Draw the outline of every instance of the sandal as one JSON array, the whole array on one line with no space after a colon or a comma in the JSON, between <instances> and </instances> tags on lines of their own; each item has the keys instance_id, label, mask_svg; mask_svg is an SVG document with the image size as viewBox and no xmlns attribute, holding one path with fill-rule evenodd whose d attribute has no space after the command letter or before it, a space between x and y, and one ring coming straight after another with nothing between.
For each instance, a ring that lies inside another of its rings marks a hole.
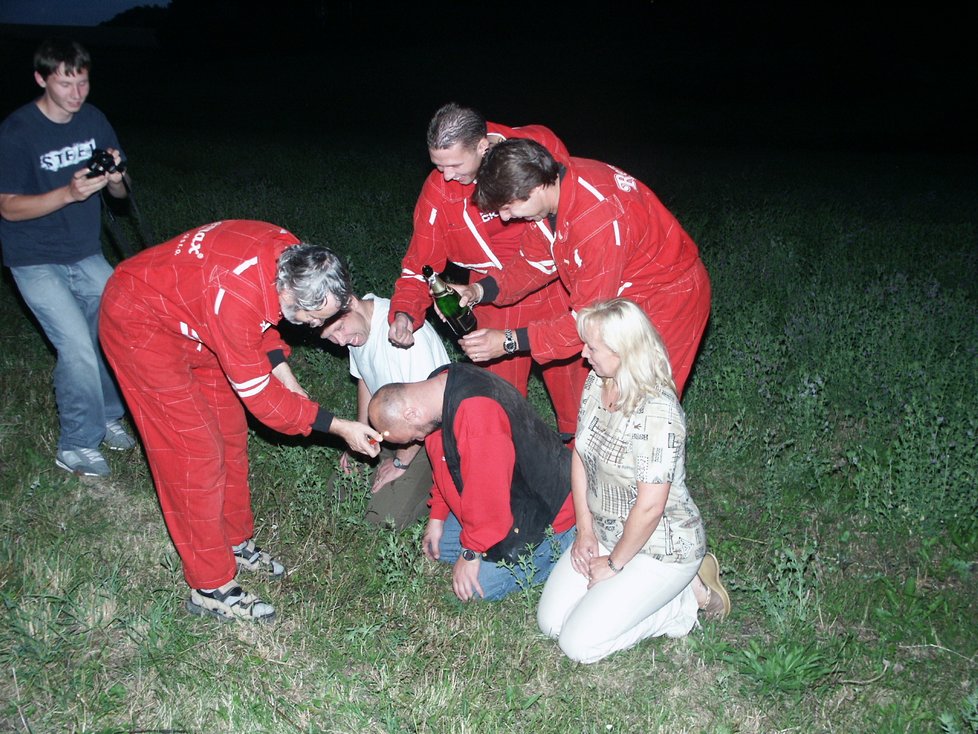
<instances>
[{"instance_id":1,"label":"sandal","mask_svg":"<svg viewBox=\"0 0 978 734\"><path fill-rule=\"evenodd\" d=\"M250 539L237 546L232 547L238 569L250 572L261 572L274 579L281 578L285 573L285 566L255 544L254 539Z\"/></svg>"},{"instance_id":2,"label":"sandal","mask_svg":"<svg viewBox=\"0 0 978 734\"><path fill-rule=\"evenodd\" d=\"M223 592L219 589L211 590L192 589L190 597L185 604L190 613L201 616L207 615L215 617L223 621L242 620L268 622L274 619L275 611L273 606L261 600L256 596L243 590L239 585L232 583L229 589Z\"/></svg>"}]
</instances>

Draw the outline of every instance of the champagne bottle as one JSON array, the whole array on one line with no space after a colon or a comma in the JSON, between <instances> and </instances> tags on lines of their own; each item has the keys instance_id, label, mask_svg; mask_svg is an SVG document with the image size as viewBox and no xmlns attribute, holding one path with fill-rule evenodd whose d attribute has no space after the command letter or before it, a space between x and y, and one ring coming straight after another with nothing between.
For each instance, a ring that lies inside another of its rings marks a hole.
<instances>
[{"instance_id":1,"label":"champagne bottle","mask_svg":"<svg viewBox=\"0 0 978 734\"><path fill-rule=\"evenodd\" d=\"M428 283L438 309L457 337L462 337L475 329L477 324L475 315L468 306L460 306L460 296L443 281L430 265L423 265L422 274Z\"/></svg>"}]
</instances>

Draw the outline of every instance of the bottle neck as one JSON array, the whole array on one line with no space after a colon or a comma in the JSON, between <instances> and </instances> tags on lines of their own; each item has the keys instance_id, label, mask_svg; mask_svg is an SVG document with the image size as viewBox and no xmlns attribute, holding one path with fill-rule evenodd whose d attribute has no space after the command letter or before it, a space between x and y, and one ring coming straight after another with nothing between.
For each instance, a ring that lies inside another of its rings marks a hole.
<instances>
[{"instance_id":1,"label":"bottle neck","mask_svg":"<svg viewBox=\"0 0 978 734\"><path fill-rule=\"evenodd\" d=\"M429 278L429 285L433 295L438 296L444 295L450 290L444 282L436 275L434 275Z\"/></svg>"}]
</instances>

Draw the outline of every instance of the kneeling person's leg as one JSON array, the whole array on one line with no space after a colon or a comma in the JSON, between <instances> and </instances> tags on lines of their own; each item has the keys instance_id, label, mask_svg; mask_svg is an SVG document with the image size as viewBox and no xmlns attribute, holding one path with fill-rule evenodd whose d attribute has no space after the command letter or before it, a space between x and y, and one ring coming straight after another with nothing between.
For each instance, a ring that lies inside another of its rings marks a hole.
<instances>
[{"instance_id":1,"label":"kneeling person's leg","mask_svg":"<svg viewBox=\"0 0 978 734\"><path fill-rule=\"evenodd\" d=\"M422 449L415 455L404 474L370 495L365 518L372 523L391 526L397 530L403 530L428 514L428 502L433 481L431 468L426 451Z\"/></svg>"},{"instance_id":2,"label":"kneeling person's leg","mask_svg":"<svg viewBox=\"0 0 978 734\"><path fill-rule=\"evenodd\" d=\"M483 561L479 574L479 581L485 594L484 599L488 601L501 599L510 594L543 583L547 578L560 556L573 542L576 532L575 527L551 537L546 537L538 544L530 549L514 564Z\"/></svg>"}]
</instances>

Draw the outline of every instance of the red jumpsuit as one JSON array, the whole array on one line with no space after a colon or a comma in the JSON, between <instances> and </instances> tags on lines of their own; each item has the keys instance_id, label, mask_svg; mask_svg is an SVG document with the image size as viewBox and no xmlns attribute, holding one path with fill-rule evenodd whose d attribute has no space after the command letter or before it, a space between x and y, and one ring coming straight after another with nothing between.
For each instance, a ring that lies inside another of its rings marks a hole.
<instances>
[{"instance_id":1,"label":"red jumpsuit","mask_svg":"<svg viewBox=\"0 0 978 734\"><path fill-rule=\"evenodd\" d=\"M571 158L561 179L556 226L556 239L553 243L539 232L530 233L522 244L524 258L493 275L500 290L494 301L508 304L555 278L547 273L545 264L554 261L558 277L568 295L571 309L554 318L535 320L528 328L532 356L540 362L579 353L582 347L573 312L598 300L621 296L633 300L644 310L661 335L669 354L678 395L682 395L709 317L711 292L709 278L693 240L647 186L614 166L587 159Z\"/></svg>"},{"instance_id":2,"label":"red jumpsuit","mask_svg":"<svg viewBox=\"0 0 978 734\"><path fill-rule=\"evenodd\" d=\"M476 396L462 400L454 420L454 424L465 493L458 492L446 462L442 430L438 429L425 438L425 448L432 460L434 484L432 491L430 519L445 521L451 511L462 526L460 540L463 547L482 552L493 546L506 536L513 524L509 492L499 489L511 487L516 457L509 419L500 404L487 397ZM563 533L576 523L572 493L567 498L552 524L556 533Z\"/></svg>"},{"instance_id":3,"label":"red jumpsuit","mask_svg":"<svg viewBox=\"0 0 978 734\"><path fill-rule=\"evenodd\" d=\"M391 300L390 321L399 311L408 314L415 324L421 324L432 301L427 284L421 276L422 267L429 263L436 272L441 272L449 261L459 266L482 274L508 267L510 262L519 258L520 242L528 228L538 229L550 235L546 223L503 222L497 213L482 213L470 201L474 186L446 180L439 171L433 170L425 182L414 211L414 229ZM479 328L514 329L525 327L533 321L554 319L570 309L564 290L555 282L517 303L504 306L480 305L476 311ZM564 355L571 358L543 365L542 376L555 409L558 431L573 435L584 381L588 372L583 360L573 355ZM514 128L488 123L488 132L505 138L526 137L541 143L560 161L568 160L568 152L561 140L546 127L536 125ZM532 357L516 355L489 362L485 367L512 384L526 397Z\"/></svg>"},{"instance_id":4,"label":"red jumpsuit","mask_svg":"<svg viewBox=\"0 0 978 734\"><path fill-rule=\"evenodd\" d=\"M333 417L314 402L288 389L271 374L270 351L289 349L273 326L282 318L275 283L277 260L284 249L299 242L295 236L275 225L252 221L228 221L205 225L120 262L105 288L100 313L100 339L142 438L168 530L182 561L186 581L193 588L216 588L235 577L235 561L230 547L253 537L253 524L248 477L248 429L244 407L268 426L283 433L308 435L313 427L325 430Z\"/></svg>"}]
</instances>

